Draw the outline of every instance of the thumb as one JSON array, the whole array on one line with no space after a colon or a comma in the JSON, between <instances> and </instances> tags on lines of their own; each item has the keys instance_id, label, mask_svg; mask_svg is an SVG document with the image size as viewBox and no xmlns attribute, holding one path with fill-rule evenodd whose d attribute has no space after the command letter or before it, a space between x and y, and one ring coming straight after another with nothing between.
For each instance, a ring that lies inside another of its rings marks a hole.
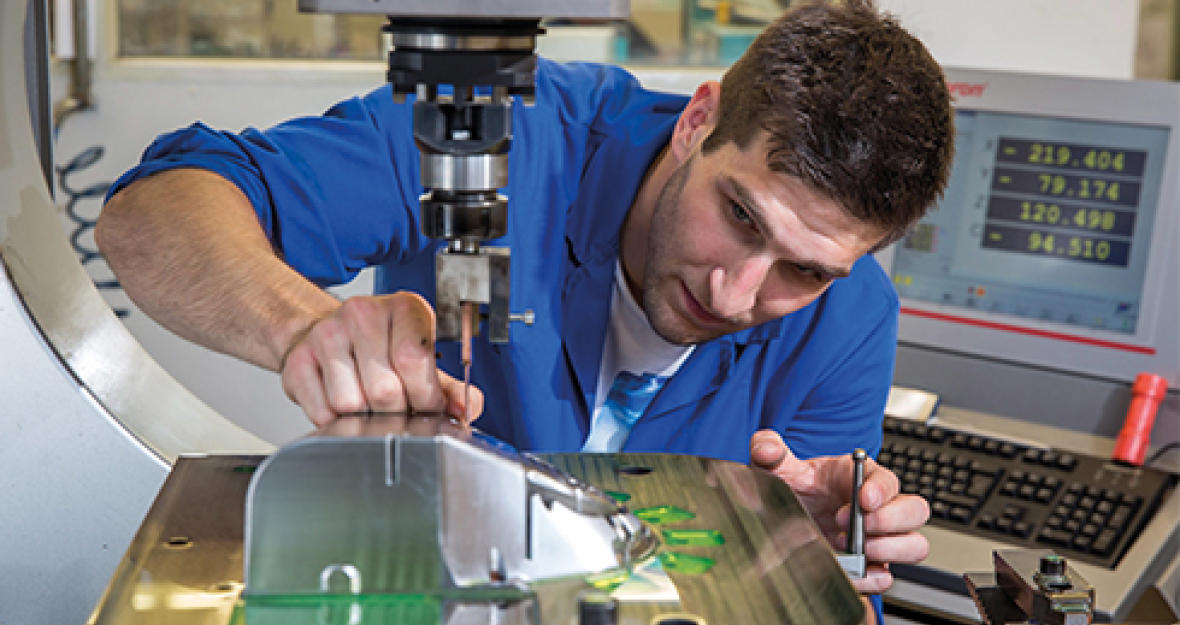
<instances>
[{"instance_id":1,"label":"thumb","mask_svg":"<svg viewBox=\"0 0 1180 625\"><path fill-rule=\"evenodd\" d=\"M810 468L805 463L797 458L787 445L778 432L768 429L758 431L751 437L750 446L751 465L770 471L782 479L790 481Z\"/></svg>"},{"instance_id":2,"label":"thumb","mask_svg":"<svg viewBox=\"0 0 1180 625\"><path fill-rule=\"evenodd\" d=\"M451 416L463 421L468 425L482 414L484 403L484 397L482 391L474 385L470 385L470 405L468 407L467 386L462 380L454 378L439 369L438 373L443 390L447 400L446 412Z\"/></svg>"}]
</instances>

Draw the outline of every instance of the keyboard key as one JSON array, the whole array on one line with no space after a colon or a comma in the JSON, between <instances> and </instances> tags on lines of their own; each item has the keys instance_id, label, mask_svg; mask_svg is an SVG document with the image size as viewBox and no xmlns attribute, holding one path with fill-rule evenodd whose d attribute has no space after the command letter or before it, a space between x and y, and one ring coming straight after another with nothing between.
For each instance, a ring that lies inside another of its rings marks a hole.
<instances>
[{"instance_id":1,"label":"keyboard key","mask_svg":"<svg viewBox=\"0 0 1180 625\"><path fill-rule=\"evenodd\" d=\"M1099 555L1109 555L1113 549L1118 538L1118 533L1112 529L1107 529L1100 534L1094 541L1091 546L1091 551Z\"/></svg>"},{"instance_id":2,"label":"keyboard key","mask_svg":"<svg viewBox=\"0 0 1180 625\"><path fill-rule=\"evenodd\" d=\"M976 526L982 529L993 529L996 521L995 516L989 513L981 513L977 520Z\"/></svg>"},{"instance_id":3,"label":"keyboard key","mask_svg":"<svg viewBox=\"0 0 1180 625\"><path fill-rule=\"evenodd\" d=\"M1072 545L1074 549L1084 552L1088 552L1093 542L1093 537L1083 535L1074 538Z\"/></svg>"},{"instance_id":4,"label":"keyboard key","mask_svg":"<svg viewBox=\"0 0 1180 625\"><path fill-rule=\"evenodd\" d=\"M1112 528L1117 530L1123 528L1130 519L1133 513L1133 507L1126 505L1120 505L1111 516L1107 524Z\"/></svg>"},{"instance_id":5,"label":"keyboard key","mask_svg":"<svg viewBox=\"0 0 1180 625\"><path fill-rule=\"evenodd\" d=\"M1012 458L1018 453L1019 449L1014 445L1010 443L1004 443L1000 445L999 455L1004 458Z\"/></svg>"},{"instance_id":6,"label":"keyboard key","mask_svg":"<svg viewBox=\"0 0 1180 625\"><path fill-rule=\"evenodd\" d=\"M928 440L940 444L946 440L947 433L943 428L931 427L928 432Z\"/></svg>"},{"instance_id":7,"label":"keyboard key","mask_svg":"<svg viewBox=\"0 0 1180 625\"><path fill-rule=\"evenodd\" d=\"M969 521L972 511L971 509L959 506L952 509L950 515L950 519L957 522L966 524Z\"/></svg>"},{"instance_id":8,"label":"keyboard key","mask_svg":"<svg viewBox=\"0 0 1180 625\"><path fill-rule=\"evenodd\" d=\"M1071 544L1073 537L1072 533L1057 529L1047 527L1042 529L1038 535L1038 541L1054 545L1065 546Z\"/></svg>"},{"instance_id":9,"label":"keyboard key","mask_svg":"<svg viewBox=\"0 0 1180 625\"><path fill-rule=\"evenodd\" d=\"M1060 504L1071 508L1077 505L1079 498L1077 494L1067 492L1060 501Z\"/></svg>"},{"instance_id":10,"label":"keyboard key","mask_svg":"<svg viewBox=\"0 0 1180 625\"><path fill-rule=\"evenodd\" d=\"M1021 486L1017 493L1020 498L1028 500L1033 498L1036 492L1036 487L1030 484L1026 484Z\"/></svg>"},{"instance_id":11,"label":"keyboard key","mask_svg":"<svg viewBox=\"0 0 1180 625\"><path fill-rule=\"evenodd\" d=\"M978 504L978 500L974 498L965 495L945 492L936 494L936 500L943 503L953 506L958 506L968 508L973 510Z\"/></svg>"},{"instance_id":12,"label":"keyboard key","mask_svg":"<svg viewBox=\"0 0 1180 625\"><path fill-rule=\"evenodd\" d=\"M1034 448L1030 448L1025 451L1022 460L1027 463L1034 464L1038 463L1041 455L1041 450Z\"/></svg>"},{"instance_id":13,"label":"keyboard key","mask_svg":"<svg viewBox=\"0 0 1180 625\"><path fill-rule=\"evenodd\" d=\"M1080 533L1084 536L1092 537L1097 536L1100 531L1101 526L1092 523L1088 523L1082 527Z\"/></svg>"},{"instance_id":14,"label":"keyboard key","mask_svg":"<svg viewBox=\"0 0 1180 625\"><path fill-rule=\"evenodd\" d=\"M1104 514L1108 514L1112 512L1115 508L1114 503L1109 500L1101 500L1095 508L1096 512Z\"/></svg>"},{"instance_id":15,"label":"keyboard key","mask_svg":"<svg viewBox=\"0 0 1180 625\"><path fill-rule=\"evenodd\" d=\"M1021 538L1027 537L1031 532L1031 525L1023 520L1013 523L1011 533Z\"/></svg>"},{"instance_id":16,"label":"keyboard key","mask_svg":"<svg viewBox=\"0 0 1180 625\"><path fill-rule=\"evenodd\" d=\"M1048 518L1046 522L1046 526L1055 529L1062 529L1065 523L1065 518L1055 515L1053 515Z\"/></svg>"},{"instance_id":17,"label":"keyboard key","mask_svg":"<svg viewBox=\"0 0 1180 625\"><path fill-rule=\"evenodd\" d=\"M1057 463L1058 468L1067 471L1072 471L1077 465L1077 461L1075 457L1067 453L1062 453L1058 456Z\"/></svg>"},{"instance_id":18,"label":"keyboard key","mask_svg":"<svg viewBox=\"0 0 1180 625\"><path fill-rule=\"evenodd\" d=\"M1003 508L1002 515L1004 518L1015 519L1021 519L1027 510L1023 507L1015 505L1008 505Z\"/></svg>"},{"instance_id":19,"label":"keyboard key","mask_svg":"<svg viewBox=\"0 0 1180 625\"><path fill-rule=\"evenodd\" d=\"M984 444L984 438L977 436L970 436L967 441L967 448L973 451L977 451L981 450Z\"/></svg>"},{"instance_id":20,"label":"keyboard key","mask_svg":"<svg viewBox=\"0 0 1180 625\"><path fill-rule=\"evenodd\" d=\"M1042 465L1049 467L1056 467L1058 459L1058 454L1052 450L1048 450L1043 452L1039 460Z\"/></svg>"},{"instance_id":21,"label":"keyboard key","mask_svg":"<svg viewBox=\"0 0 1180 625\"><path fill-rule=\"evenodd\" d=\"M1005 533L1010 533L1012 529L1014 522L1011 518L1002 517L1002 518L997 519L994 526L996 530Z\"/></svg>"},{"instance_id":22,"label":"keyboard key","mask_svg":"<svg viewBox=\"0 0 1180 625\"><path fill-rule=\"evenodd\" d=\"M931 512L931 516L939 518L944 518L949 514L951 507L944 502L938 501L937 500L930 504Z\"/></svg>"},{"instance_id":23,"label":"keyboard key","mask_svg":"<svg viewBox=\"0 0 1180 625\"><path fill-rule=\"evenodd\" d=\"M961 433L955 433L951 438L951 447L961 448L966 447L968 439L968 435Z\"/></svg>"},{"instance_id":24,"label":"keyboard key","mask_svg":"<svg viewBox=\"0 0 1180 625\"><path fill-rule=\"evenodd\" d=\"M1043 488L1038 489L1035 496L1036 500L1041 503L1048 504L1051 500L1055 492L1051 489L1042 487Z\"/></svg>"},{"instance_id":25,"label":"keyboard key","mask_svg":"<svg viewBox=\"0 0 1180 625\"><path fill-rule=\"evenodd\" d=\"M1008 480L1010 481L1005 482L1001 489L1001 494L1009 496L1015 496L1017 491L1019 488L1019 483L1012 480Z\"/></svg>"},{"instance_id":26,"label":"keyboard key","mask_svg":"<svg viewBox=\"0 0 1180 625\"><path fill-rule=\"evenodd\" d=\"M1097 499L1095 497L1087 495L1082 498L1079 503L1079 508L1087 510L1093 509L1097 503Z\"/></svg>"},{"instance_id":27,"label":"keyboard key","mask_svg":"<svg viewBox=\"0 0 1180 625\"><path fill-rule=\"evenodd\" d=\"M1070 519L1063 524L1061 528L1073 534L1077 534L1082 528L1082 526L1080 522L1076 520Z\"/></svg>"},{"instance_id":28,"label":"keyboard key","mask_svg":"<svg viewBox=\"0 0 1180 625\"><path fill-rule=\"evenodd\" d=\"M984 441L982 449L984 452L990 455L997 455L999 452L1000 444L997 440L989 439Z\"/></svg>"},{"instance_id":29,"label":"keyboard key","mask_svg":"<svg viewBox=\"0 0 1180 625\"><path fill-rule=\"evenodd\" d=\"M920 424L916 424L914 428L912 433L913 437L919 439L923 440L927 439L928 435L928 429L926 425Z\"/></svg>"}]
</instances>

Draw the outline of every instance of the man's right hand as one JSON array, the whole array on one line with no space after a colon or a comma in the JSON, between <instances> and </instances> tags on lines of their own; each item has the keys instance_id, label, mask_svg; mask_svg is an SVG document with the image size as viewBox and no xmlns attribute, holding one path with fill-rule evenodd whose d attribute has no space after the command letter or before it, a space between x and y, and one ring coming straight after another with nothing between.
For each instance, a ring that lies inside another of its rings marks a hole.
<instances>
[{"instance_id":1,"label":"man's right hand","mask_svg":"<svg viewBox=\"0 0 1180 625\"><path fill-rule=\"evenodd\" d=\"M466 410L463 383L438 369L435 360L435 316L431 306L421 297L409 291L390 295L353 297L345 301L332 313L309 326L308 330L296 337L282 364L281 372L283 387L288 396L301 407L314 424L321 427L330 423L342 414L366 411L395 412L444 412L462 420L467 413L473 419L482 412L483 394L477 389L472 388L470 413Z\"/></svg>"}]
</instances>

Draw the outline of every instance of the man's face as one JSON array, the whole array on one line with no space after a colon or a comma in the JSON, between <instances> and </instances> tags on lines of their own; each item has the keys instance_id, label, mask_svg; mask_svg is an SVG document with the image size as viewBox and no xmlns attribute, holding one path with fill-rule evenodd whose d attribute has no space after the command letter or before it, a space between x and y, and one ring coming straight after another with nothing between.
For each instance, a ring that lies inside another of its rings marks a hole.
<instances>
[{"instance_id":1,"label":"man's face","mask_svg":"<svg viewBox=\"0 0 1180 625\"><path fill-rule=\"evenodd\" d=\"M730 143L705 156L697 150L674 171L659 195L650 226L642 274L639 299L654 330L667 341L678 344L697 344L783 316L814 302L835 280L848 275L854 263L884 237L883 231L850 218L836 202L807 187L797 178L768 170L763 139L742 150Z\"/></svg>"}]
</instances>

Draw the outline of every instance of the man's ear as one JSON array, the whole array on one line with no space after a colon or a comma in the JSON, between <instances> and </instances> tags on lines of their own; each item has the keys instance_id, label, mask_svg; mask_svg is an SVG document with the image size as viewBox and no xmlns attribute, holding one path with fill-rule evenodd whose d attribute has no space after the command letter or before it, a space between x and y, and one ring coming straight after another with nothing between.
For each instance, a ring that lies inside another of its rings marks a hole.
<instances>
[{"instance_id":1,"label":"man's ear","mask_svg":"<svg viewBox=\"0 0 1180 625\"><path fill-rule=\"evenodd\" d=\"M670 151L679 163L683 163L709 135L715 127L719 117L721 84L716 81L707 81L698 86L691 99L678 118L670 144Z\"/></svg>"}]
</instances>

